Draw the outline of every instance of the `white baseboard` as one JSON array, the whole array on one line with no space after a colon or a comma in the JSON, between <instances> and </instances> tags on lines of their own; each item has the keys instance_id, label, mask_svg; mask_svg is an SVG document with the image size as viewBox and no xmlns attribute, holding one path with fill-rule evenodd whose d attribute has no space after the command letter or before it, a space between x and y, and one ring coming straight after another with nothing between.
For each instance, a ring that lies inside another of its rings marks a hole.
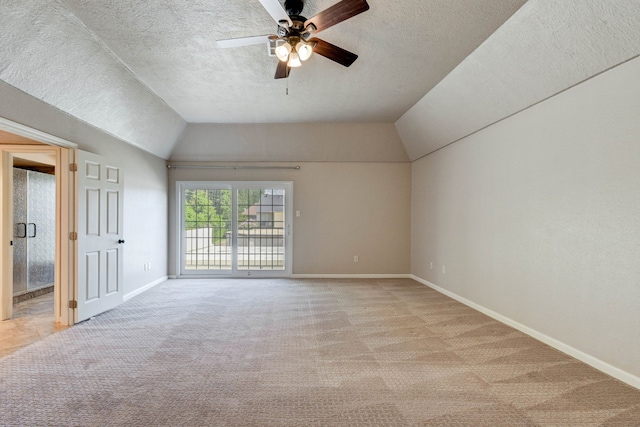
<instances>
[{"instance_id":1,"label":"white baseboard","mask_svg":"<svg viewBox=\"0 0 640 427\"><path fill-rule=\"evenodd\" d=\"M123 301L126 301L152 288L161 283L165 282L168 278L168 276L164 276L160 278L137 289L131 292L124 295L123 297Z\"/></svg>"},{"instance_id":2,"label":"white baseboard","mask_svg":"<svg viewBox=\"0 0 640 427\"><path fill-rule=\"evenodd\" d=\"M290 278L299 279L394 279L409 278L413 278L413 276L409 274L292 274Z\"/></svg>"},{"instance_id":3,"label":"white baseboard","mask_svg":"<svg viewBox=\"0 0 640 427\"><path fill-rule=\"evenodd\" d=\"M514 328L560 351L585 363L609 375L634 387L640 389L640 377L634 375L620 369L551 337L478 304L414 275L410 275L411 278L435 290L472 308L498 321Z\"/></svg>"},{"instance_id":4,"label":"white baseboard","mask_svg":"<svg viewBox=\"0 0 640 427\"><path fill-rule=\"evenodd\" d=\"M175 275L170 275L169 274L168 279L176 279L179 278Z\"/></svg>"}]
</instances>

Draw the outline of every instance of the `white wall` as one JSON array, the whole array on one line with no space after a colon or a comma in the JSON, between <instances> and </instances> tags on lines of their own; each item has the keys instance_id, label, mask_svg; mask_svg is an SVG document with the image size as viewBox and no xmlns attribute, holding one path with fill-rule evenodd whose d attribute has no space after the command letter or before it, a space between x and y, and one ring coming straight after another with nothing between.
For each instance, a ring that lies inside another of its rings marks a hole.
<instances>
[{"instance_id":1,"label":"white wall","mask_svg":"<svg viewBox=\"0 0 640 427\"><path fill-rule=\"evenodd\" d=\"M269 163L269 165L301 165L301 170L260 170L172 169L170 173L170 237L169 241L170 255L169 270L171 275L176 274L176 218L175 195L176 181L293 181L294 210L300 210L302 216L293 218L293 274L408 274L410 267L410 207L411 165L407 162L385 163L325 162L303 162L298 163ZM359 256L359 263L352 262L355 255Z\"/></svg>"},{"instance_id":2,"label":"white wall","mask_svg":"<svg viewBox=\"0 0 640 427\"><path fill-rule=\"evenodd\" d=\"M164 160L130 145L48 105L0 81L0 117L8 119L76 143L80 149L102 155L123 168L125 185L124 208L124 236L125 240L124 271L124 288L126 294L167 275L167 168ZM151 263L152 270L145 272L143 267L145 263Z\"/></svg>"},{"instance_id":3,"label":"white wall","mask_svg":"<svg viewBox=\"0 0 640 427\"><path fill-rule=\"evenodd\" d=\"M640 385L640 206L640 59L635 59L413 163L412 174L412 273L460 296L509 318L629 374L630 381ZM446 265L446 274L441 273L441 265Z\"/></svg>"}]
</instances>

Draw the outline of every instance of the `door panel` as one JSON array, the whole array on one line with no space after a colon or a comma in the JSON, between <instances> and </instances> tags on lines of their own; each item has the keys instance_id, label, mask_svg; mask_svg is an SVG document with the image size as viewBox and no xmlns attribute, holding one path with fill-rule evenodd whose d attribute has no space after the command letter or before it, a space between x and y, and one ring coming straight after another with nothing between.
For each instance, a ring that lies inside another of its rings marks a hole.
<instances>
[{"instance_id":1,"label":"door panel","mask_svg":"<svg viewBox=\"0 0 640 427\"><path fill-rule=\"evenodd\" d=\"M78 151L78 241L78 290L77 294L78 308L76 312L76 323L115 307L121 303L123 298L123 246L124 240L122 235L123 189L122 170L94 154Z\"/></svg>"},{"instance_id":2,"label":"door panel","mask_svg":"<svg viewBox=\"0 0 640 427\"><path fill-rule=\"evenodd\" d=\"M285 188L269 188L259 187L257 188L238 189L238 207L239 217L237 233L238 261L238 270L251 271L284 271L286 258L285 247Z\"/></svg>"},{"instance_id":3,"label":"door panel","mask_svg":"<svg viewBox=\"0 0 640 427\"><path fill-rule=\"evenodd\" d=\"M86 264L86 297L85 302L92 302L100 297L100 252L91 252L85 254Z\"/></svg>"},{"instance_id":4,"label":"door panel","mask_svg":"<svg viewBox=\"0 0 640 427\"><path fill-rule=\"evenodd\" d=\"M227 274L231 272L233 259L232 248L232 194L231 189L210 187L211 188L194 188L184 189L182 202L184 222L183 235L184 249L183 260L183 270L193 274L199 274L203 272L210 274Z\"/></svg>"},{"instance_id":5,"label":"door panel","mask_svg":"<svg viewBox=\"0 0 640 427\"><path fill-rule=\"evenodd\" d=\"M13 221L14 225L13 240L13 290L14 294L27 291L28 285L28 258L27 247L28 237L27 224L28 176L27 170L13 168Z\"/></svg>"},{"instance_id":6,"label":"door panel","mask_svg":"<svg viewBox=\"0 0 640 427\"><path fill-rule=\"evenodd\" d=\"M27 249L28 270L27 274L28 282L27 289L32 290L53 285L55 278L56 234L56 176L35 171L28 171L28 203L26 220L27 226Z\"/></svg>"},{"instance_id":7,"label":"door panel","mask_svg":"<svg viewBox=\"0 0 640 427\"><path fill-rule=\"evenodd\" d=\"M118 284L119 283L118 278L119 269L118 264L118 257L119 249L112 249L106 251L107 260L106 258L107 265L106 272L107 272L106 285L106 294L109 295L113 293L118 292L119 287Z\"/></svg>"},{"instance_id":8,"label":"door panel","mask_svg":"<svg viewBox=\"0 0 640 427\"><path fill-rule=\"evenodd\" d=\"M106 233L112 235L119 235L118 223L119 225L119 201L120 197L118 192L111 191L107 191L107 228Z\"/></svg>"},{"instance_id":9,"label":"door panel","mask_svg":"<svg viewBox=\"0 0 640 427\"><path fill-rule=\"evenodd\" d=\"M85 209L86 215L86 236L99 237L100 235L100 189L96 188L86 188L86 200L84 206L79 209ZM93 184L99 185L99 183L97 182Z\"/></svg>"}]
</instances>

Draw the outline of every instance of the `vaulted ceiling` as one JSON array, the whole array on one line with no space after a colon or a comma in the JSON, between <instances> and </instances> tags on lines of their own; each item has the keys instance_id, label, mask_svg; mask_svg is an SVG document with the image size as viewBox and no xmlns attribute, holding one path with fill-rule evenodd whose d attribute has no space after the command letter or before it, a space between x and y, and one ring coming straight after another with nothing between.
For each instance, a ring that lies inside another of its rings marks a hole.
<instances>
[{"instance_id":1,"label":"vaulted ceiling","mask_svg":"<svg viewBox=\"0 0 640 427\"><path fill-rule=\"evenodd\" d=\"M218 39L275 33L277 25L258 0L193 0L185 3L168 0L125 1L115 0L3 0L0 6L0 80L110 134L166 159L170 156L186 127L201 124L395 123L411 160L543 99L640 53L637 31L640 13L637 0L454 0L369 0L370 10L319 33L318 37L360 55L349 69L316 54L286 79L273 79L277 59L267 55L266 44L224 49L215 44ZM306 0L303 15L309 17L333 4L337 0Z\"/></svg>"}]
</instances>

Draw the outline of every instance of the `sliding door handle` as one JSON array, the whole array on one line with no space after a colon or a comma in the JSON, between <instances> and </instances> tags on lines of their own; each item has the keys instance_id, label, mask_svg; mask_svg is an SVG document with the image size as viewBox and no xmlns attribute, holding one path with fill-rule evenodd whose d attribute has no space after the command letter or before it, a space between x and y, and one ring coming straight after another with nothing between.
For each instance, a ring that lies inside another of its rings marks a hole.
<instances>
[{"instance_id":1,"label":"sliding door handle","mask_svg":"<svg viewBox=\"0 0 640 427\"><path fill-rule=\"evenodd\" d=\"M34 234L26 236L29 238L35 238L37 233L37 228L35 223L30 223L27 225L32 226L33 233Z\"/></svg>"},{"instance_id":2,"label":"sliding door handle","mask_svg":"<svg viewBox=\"0 0 640 427\"><path fill-rule=\"evenodd\" d=\"M26 238L27 236L27 224L25 223L16 223L16 226L14 232L14 237L19 238ZM22 228L21 230L19 229Z\"/></svg>"}]
</instances>

